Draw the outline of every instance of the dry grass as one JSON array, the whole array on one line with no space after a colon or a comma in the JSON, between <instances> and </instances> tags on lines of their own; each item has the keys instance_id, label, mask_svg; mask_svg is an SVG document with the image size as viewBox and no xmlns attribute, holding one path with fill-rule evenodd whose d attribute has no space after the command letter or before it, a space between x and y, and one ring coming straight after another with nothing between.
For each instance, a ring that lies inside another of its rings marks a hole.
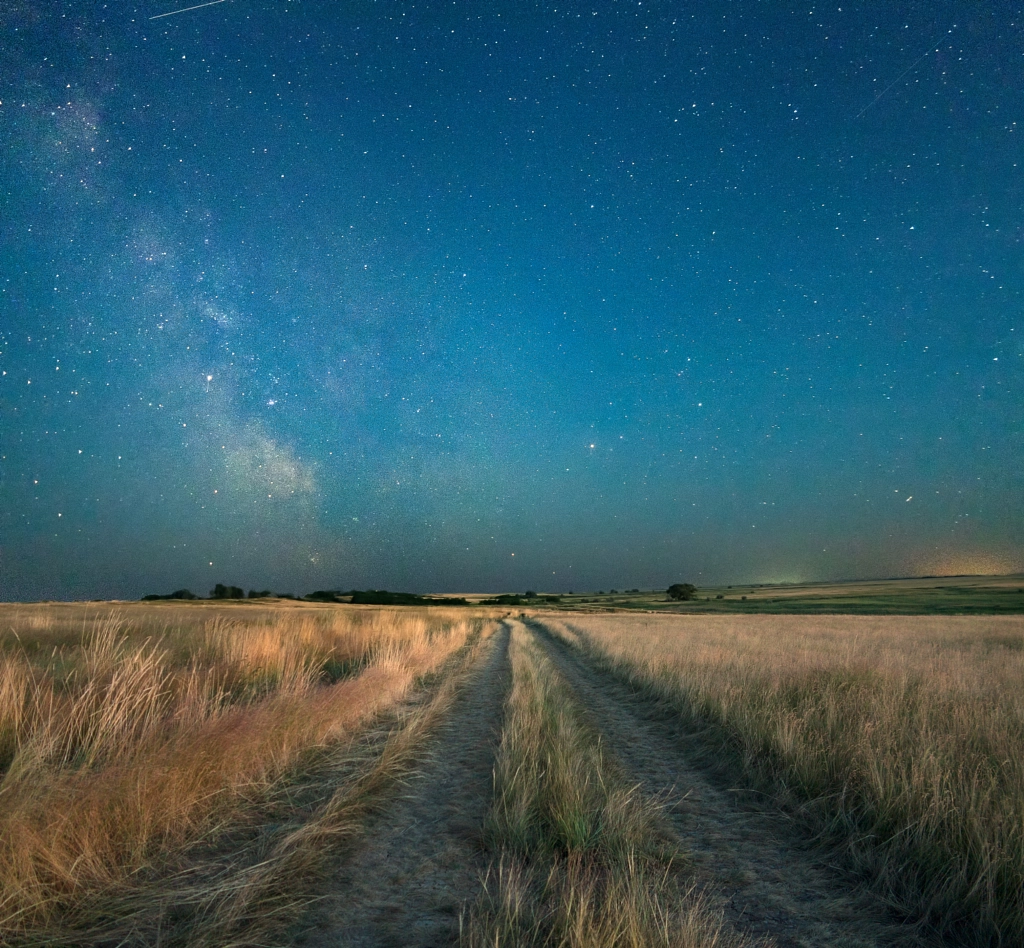
<instances>
[{"instance_id":1,"label":"dry grass","mask_svg":"<svg viewBox=\"0 0 1024 948\"><path fill-rule=\"evenodd\" d=\"M175 900L192 905L191 914L239 916L254 916L252 893L262 891L249 869L225 865L215 880L196 878L194 853L266 818L263 811L329 748L349 739L370 719L401 701L423 676L436 671L480 629L483 621L456 610L141 610L116 614L22 607L4 610L0 647L0 943L89 943L113 937L131 944L156 925L172 925ZM297 860L296 841L338 825L337 815L364 791L318 816L320 828L278 847L277 863ZM374 764L385 767L401 741Z\"/></svg>"},{"instance_id":2,"label":"dry grass","mask_svg":"<svg viewBox=\"0 0 1024 948\"><path fill-rule=\"evenodd\" d=\"M334 789L325 805L321 806L312 819L304 820L280 835L271 850L260 860L250 860L251 867L203 893L201 924L191 926L187 943L194 948L218 948L230 944L265 944L267 935L279 934L284 922L295 920L308 905L308 883L319 879L332 859L336 843L362 834L366 815L380 807L385 792L396 780L408 775L417 761L423 739L450 708L453 698L472 662L468 657L454 674L446 674L439 688L423 703L403 711L386 723L392 726L385 741L372 749L370 764L359 769L355 778L338 780L338 771L330 769L321 781ZM493 624L484 629L485 636L493 633Z\"/></svg>"},{"instance_id":3,"label":"dry grass","mask_svg":"<svg viewBox=\"0 0 1024 948\"><path fill-rule=\"evenodd\" d=\"M852 866L870 876L894 905L964 944L1024 944L1024 620L1019 617L640 617L606 616L546 623L568 641L585 649L650 694L670 704L692 726L730 750L754 781L797 803L829 843L841 846Z\"/></svg>"},{"instance_id":4,"label":"dry grass","mask_svg":"<svg viewBox=\"0 0 1024 948\"><path fill-rule=\"evenodd\" d=\"M680 858L672 849L658 806L627 784L617 766L605 755L594 732L583 721L577 700L521 626L513 632L511 652L513 679L495 774L495 798L486 833L496 856L482 895L464 923L462 942L467 946L558 946L562 948L601 948L615 946L710 946L741 943L726 933L722 920L704 901L680 885Z\"/></svg>"}]
</instances>

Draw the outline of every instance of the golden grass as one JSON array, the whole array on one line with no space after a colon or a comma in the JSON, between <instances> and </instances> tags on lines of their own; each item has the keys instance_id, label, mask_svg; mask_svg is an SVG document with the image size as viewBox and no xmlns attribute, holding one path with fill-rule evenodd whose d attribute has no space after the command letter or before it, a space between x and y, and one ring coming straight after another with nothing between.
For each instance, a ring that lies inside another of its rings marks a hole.
<instances>
[{"instance_id":1,"label":"golden grass","mask_svg":"<svg viewBox=\"0 0 1024 948\"><path fill-rule=\"evenodd\" d=\"M722 920L700 897L680 885L680 857L672 849L658 806L629 785L615 763L607 758L595 733L584 723L576 698L520 625L513 632L511 655L513 678L495 773L495 797L486 833L495 855L482 895L463 923L463 946L558 946L562 948L610 948L614 946L708 946L743 943L727 933Z\"/></svg>"},{"instance_id":2,"label":"golden grass","mask_svg":"<svg viewBox=\"0 0 1024 948\"><path fill-rule=\"evenodd\" d=\"M123 614L24 608L5 610L0 650L0 943L86 943L160 923L176 888L183 902L225 904L225 893L252 886L245 873L228 866L214 884L189 877L195 847L212 847L229 832L261 822L263 811L324 749L352 736L362 724L407 696L419 678L438 669L480 629L483 621L460 610L283 610L279 611L127 610Z\"/></svg>"},{"instance_id":3,"label":"golden grass","mask_svg":"<svg viewBox=\"0 0 1024 948\"><path fill-rule=\"evenodd\" d=\"M799 804L825 839L844 848L849 864L872 877L886 897L910 915L966 944L1024 944L1024 619L1017 617L711 617L627 617L619 615L546 622L550 628L673 708L694 728L702 728L738 761L752 780Z\"/></svg>"},{"instance_id":4,"label":"golden grass","mask_svg":"<svg viewBox=\"0 0 1024 948\"><path fill-rule=\"evenodd\" d=\"M295 919L308 904L306 880L317 879L330 859L335 843L358 835L365 815L378 807L388 786L411 770L423 738L450 707L457 688L472 662L467 659L455 674L448 674L427 703L399 716L383 745L375 750L369 766L362 767L356 779L338 782L335 773L327 775L337 787L313 818L282 834L266 857L202 894L204 919L189 932L188 944L194 948L221 948L243 936L242 943L265 943L266 935L280 931L283 922ZM493 624L484 629L484 636L493 633Z\"/></svg>"}]
</instances>

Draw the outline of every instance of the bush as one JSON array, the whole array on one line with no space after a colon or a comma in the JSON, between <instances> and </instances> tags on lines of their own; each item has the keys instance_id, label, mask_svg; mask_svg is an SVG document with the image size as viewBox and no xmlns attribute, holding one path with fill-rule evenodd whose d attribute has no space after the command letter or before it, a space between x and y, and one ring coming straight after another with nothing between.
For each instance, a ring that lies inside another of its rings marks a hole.
<instances>
[{"instance_id":1,"label":"bush","mask_svg":"<svg viewBox=\"0 0 1024 948\"><path fill-rule=\"evenodd\" d=\"M676 601L688 601L694 599L697 590L695 586L689 583L676 583L667 588L667 594L670 599Z\"/></svg>"},{"instance_id":2,"label":"bush","mask_svg":"<svg viewBox=\"0 0 1024 948\"><path fill-rule=\"evenodd\" d=\"M345 601L340 598L340 593L333 591L320 590L307 594L304 598L309 601L335 603Z\"/></svg>"},{"instance_id":3,"label":"bush","mask_svg":"<svg viewBox=\"0 0 1024 948\"><path fill-rule=\"evenodd\" d=\"M355 604L420 606L425 605L468 605L468 601L464 598L437 598L420 596L415 594L396 592L390 592L383 590L369 590L363 591L353 590L351 594L351 602Z\"/></svg>"},{"instance_id":4,"label":"bush","mask_svg":"<svg viewBox=\"0 0 1024 948\"><path fill-rule=\"evenodd\" d=\"M226 586L218 582L210 593L210 599L241 599L245 598L245 591L239 587L233 586Z\"/></svg>"},{"instance_id":5,"label":"bush","mask_svg":"<svg viewBox=\"0 0 1024 948\"><path fill-rule=\"evenodd\" d=\"M175 600L197 600L199 597L187 589L183 588L166 595L153 594L149 594L142 597L142 601Z\"/></svg>"}]
</instances>

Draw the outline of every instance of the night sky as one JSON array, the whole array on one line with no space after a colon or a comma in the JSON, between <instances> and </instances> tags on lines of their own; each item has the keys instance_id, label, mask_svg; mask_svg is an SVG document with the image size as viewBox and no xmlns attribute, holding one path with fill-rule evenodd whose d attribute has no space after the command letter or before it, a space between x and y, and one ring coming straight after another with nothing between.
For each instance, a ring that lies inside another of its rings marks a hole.
<instances>
[{"instance_id":1,"label":"night sky","mask_svg":"<svg viewBox=\"0 0 1024 948\"><path fill-rule=\"evenodd\" d=\"M419 591L572 590L1024 570L1024 10L1019 2L594 2L231 0L165 16L191 3L3 0L0 25L0 599L128 597L186 586L203 595L217 582L289 592L370 587Z\"/></svg>"}]
</instances>

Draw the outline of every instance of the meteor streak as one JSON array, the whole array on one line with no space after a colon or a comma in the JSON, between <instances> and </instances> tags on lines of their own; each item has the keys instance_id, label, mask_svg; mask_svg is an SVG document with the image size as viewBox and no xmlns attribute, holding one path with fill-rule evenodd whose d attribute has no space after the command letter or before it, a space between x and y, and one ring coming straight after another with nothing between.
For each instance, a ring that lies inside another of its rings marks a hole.
<instances>
[{"instance_id":1,"label":"meteor streak","mask_svg":"<svg viewBox=\"0 0 1024 948\"><path fill-rule=\"evenodd\" d=\"M938 52L936 44L932 44L915 60L888 85L870 102L856 115L857 120L862 116L882 98L923 60L933 52ZM947 35L952 33L953 29L947 30ZM954 24L954 30L957 24Z\"/></svg>"},{"instance_id":2,"label":"meteor streak","mask_svg":"<svg viewBox=\"0 0 1024 948\"><path fill-rule=\"evenodd\" d=\"M194 10L200 8L227 2L227 0L210 0L207 2L150 17L149 19L152 20Z\"/></svg>"}]
</instances>

